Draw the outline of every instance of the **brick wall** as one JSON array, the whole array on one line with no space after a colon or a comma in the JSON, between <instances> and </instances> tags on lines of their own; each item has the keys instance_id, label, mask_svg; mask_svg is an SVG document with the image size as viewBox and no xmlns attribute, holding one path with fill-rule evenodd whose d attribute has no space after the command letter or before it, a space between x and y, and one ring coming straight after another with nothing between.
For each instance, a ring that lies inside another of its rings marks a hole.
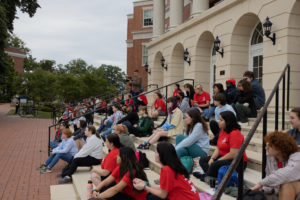
<instances>
[{"instance_id":1,"label":"brick wall","mask_svg":"<svg viewBox=\"0 0 300 200\"><path fill-rule=\"evenodd\" d=\"M13 53L18 54L21 56L15 55L17 56L11 55L10 55L12 58L14 62L14 67L16 72L23 73L24 71L24 56L25 56L24 52L19 49L14 48L10 47L6 47L8 48L5 48L5 52L9 54L9 53Z\"/></svg>"}]
</instances>

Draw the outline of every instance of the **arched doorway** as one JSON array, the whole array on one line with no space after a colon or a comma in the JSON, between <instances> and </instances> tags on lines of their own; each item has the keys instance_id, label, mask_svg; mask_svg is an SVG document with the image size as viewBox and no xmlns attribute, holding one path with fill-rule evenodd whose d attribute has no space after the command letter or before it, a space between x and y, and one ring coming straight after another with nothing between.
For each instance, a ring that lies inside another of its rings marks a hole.
<instances>
[{"instance_id":1,"label":"arched doorway","mask_svg":"<svg viewBox=\"0 0 300 200\"><path fill-rule=\"evenodd\" d=\"M166 83L170 83L178 81L184 79L184 58L183 60L184 53L184 48L182 44L180 43L179 43L175 45L171 56L170 66L168 66L168 82Z\"/></svg>"},{"instance_id":2,"label":"arched doorway","mask_svg":"<svg viewBox=\"0 0 300 200\"><path fill-rule=\"evenodd\" d=\"M263 31L262 24L259 22L253 31L250 43L249 58L249 70L254 72L255 76L255 77L262 85L263 69Z\"/></svg>"},{"instance_id":3,"label":"arched doorway","mask_svg":"<svg viewBox=\"0 0 300 200\"><path fill-rule=\"evenodd\" d=\"M212 46L213 48L214 37L212 33L208 31L202 33L198 41L196 46L195 65L195 71L194 76L195 82L196 84L200 84L202 85L204 90L209 91L210 91L212 95L212 86L216 80L214 70L215 72L216 64L215 66L216 61L215 52L214 53Z\"/></svg>"},{"instance_id":4,"label":"arched doorway","mask_svg":"<svg viewBox=\"0 0 300 200\"><path fill-rule=\"evenodd\" d=\"M211 60L210 67L210 95L212 98L213 94L213 86L216 81L216 52L214 48L213 47L215 46L212 46ZM211 101L213 102L213 100L211 97Z\"/></svg>"},{"instance_id":5,"label":"arched doorway","mask_svg":"<svg viewBox=\"0 0 300 200\"><path fill-rule=\"evenodd\" d=\"M162 53L161 52L157 52L154 59L154 65L152 69L151 70L151 81L152 79L151 83L158 84L159 87L163 86L164 82L162 81L165 79L163 69L161 66L161 61L160 61L162 57Z\"/></svg>"}]
</instances>

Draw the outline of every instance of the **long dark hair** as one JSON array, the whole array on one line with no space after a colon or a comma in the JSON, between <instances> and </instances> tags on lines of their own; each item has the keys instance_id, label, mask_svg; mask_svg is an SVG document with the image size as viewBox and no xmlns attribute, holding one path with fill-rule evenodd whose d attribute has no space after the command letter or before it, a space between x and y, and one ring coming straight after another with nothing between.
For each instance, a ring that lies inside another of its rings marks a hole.
<instances>
[{"instance_id":1,"label":"long dark hair","mask_svg":"<svg viewBox=\"0 0 300 200\"><path fill-rule=\"evenodd\" d=\"M159 155L160 161L164 166L166 165L170 167L174 172L175 170L175 179L178 173L189 179L189 175L186 169L182 164L177 155L174 147L173 144L166 142L161 142L157 144L157 151Z\"/></svg>"},{"instance_id":2,"label":"long dark hair","mask_svg":"<svg viewBox=\"0 0 300 200\"><path fill-rule=\"evenodd\" d=\"M82 120L79 120L79 124L81 126L77 128L83 129L86 128L87 124L86 121Z\"/></svg>"},{"instance_id":3,"label":"long dark hair","mask_svg":"<svg viewBox=\"0 0 300 200\"><path fill-rule=\"evenodd\" d=\"M202 117L201 116L201 115L199 111L195 109L191 109L187 111L187 113L192 119L192 123L187 125L187 130L186 132L188 136L192 131L194 127L197 123L201 123L204 131L206 133L208 133L208 127L206 123Z\"/></svg>"},{"instance_id":4,"label":"long dark hair","mask_svg":"<svg viewBox=\"0 0 300 200\"><path fill-rule=\"evenodd\" d=\"M193 99L193 97L195 93L195 91L193 85L192 85L188 83L184 84L185 89L186 88L189 88L189 92L186 92L187 96L192 99Z\"/></svg>"},{"instance_id":5,"label":"long dark hair","mask_svg":"<svg viewBox=\"0 0 300 200\"><path fill-rule=\"evenodd\" d=\"M226 124L226 129L225 127L224 131L229 134L231 132L236 129L241 130L241 128L239 124L238 125L237 120L234 114L232 113L234 112L229 111L225 111L220 113L221 116L224 120Z\"/></svg>"},{"instance_id":6,"label":"long dark hair","mask_svg":"<svg viewBox=\"0 0 300 200\"><path fill-rule=\"evenodd\" d=\"M119 136L116 134L110 134L106 136L106 138L111 144L112 142L115 148L119 148L122 147L122 144L121 144Z\"/></svg>"},{"instance_id":7,"label":"long dark hair","mask_svg":"<svg viewBox=\"0 0 300 200\"><path fill-rule=\"evenodd\" d=\"M123 147L119 149L119 155L121 159L119 175L119 179L123 179L121 178L128 172L129 172L129 176L132 184L134 178L138 178L144 180L144 181L148 181L147 177L142 167L138 161L136 157L135 152L129 147Z\"/></svg>"},{"instance_id":8,"label":"long dark hair","mask_svg":"<svg viewBox=\"0 0 300 200\"><path fill-rule=\"evenodd\" d=\"M173 96L171 97L169 97L166 101L167 103L171 102L172 103L172 107L168 108L168 112L170 113L174 112L172 111L174 110L178 107L177 102L177 97Z\"/></svg>"}]
</instances>

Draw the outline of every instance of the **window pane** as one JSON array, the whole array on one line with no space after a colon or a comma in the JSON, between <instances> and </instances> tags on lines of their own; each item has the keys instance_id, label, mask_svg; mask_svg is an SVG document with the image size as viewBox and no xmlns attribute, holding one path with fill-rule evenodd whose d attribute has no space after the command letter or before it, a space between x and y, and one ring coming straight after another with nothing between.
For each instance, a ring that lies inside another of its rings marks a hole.
<instances>
[{"instance_id":1,"label":"window pane","mask_svg":"<svg viewBox=\"0 0 300 200\"><path fill-rule=\"evenodd\" d=\"M256 57L253 57L253 67L258 67L258 56L254 56Z\"/></svg>"},{"instance_id":2,"label":"window pane","mask_svg":"<svg viewBox=\"0 0 300 200\"><path fill-rule=\"evenodd\" d=\"M251 45L258 44L263 42L263 34L262 25L260 22L256 27L253 33L251 40Z\"/></svg>"}]
</instances>

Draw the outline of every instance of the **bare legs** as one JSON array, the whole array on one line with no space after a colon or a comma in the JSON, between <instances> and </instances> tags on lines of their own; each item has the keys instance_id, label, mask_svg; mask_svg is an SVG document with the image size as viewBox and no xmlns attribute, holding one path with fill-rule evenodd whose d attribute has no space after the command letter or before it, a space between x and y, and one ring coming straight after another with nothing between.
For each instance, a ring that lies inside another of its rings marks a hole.
<instances>
[{"instance_id":1,"label":"bare legs","mask_svg":"<svg viewBox=\"0 0 300 200\"><path fill-rule=\"evenodd\" d=\"M168 131L166 131L162 129L158 128L158 129L154 131L152 135L148 138L146 142L152 144L156 143L159 139L160 137L164 136L168 136Z\"/></svg>"},{"instance_id":2,"label":"bare legs","mask_svg":"<svg viewBox=\"0 0 300 200\"><path fill-rule=\"evenodd\" d=\"M280 186L279 196L279 200L287 200L289 199L294 200L298 193L299 195L300 191L300 181L294 181L296 182L292 182L284 184Z\"/></svg>"}]
</instances>

